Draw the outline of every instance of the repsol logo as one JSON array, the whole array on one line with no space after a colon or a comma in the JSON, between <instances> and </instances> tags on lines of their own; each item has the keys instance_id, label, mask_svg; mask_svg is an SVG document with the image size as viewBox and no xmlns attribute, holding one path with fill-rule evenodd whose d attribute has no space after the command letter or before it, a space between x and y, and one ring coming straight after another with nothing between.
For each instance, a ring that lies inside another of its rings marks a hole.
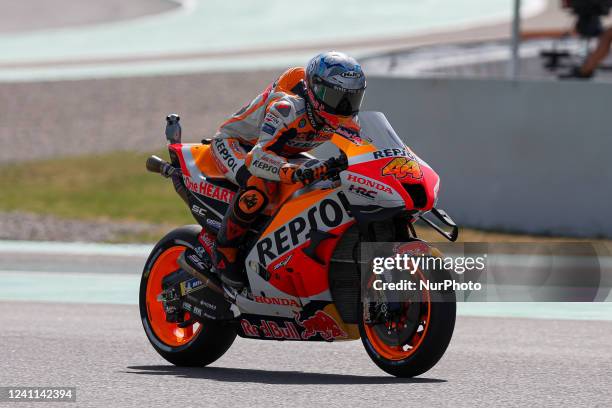
<instances>
[{"instance_id":1,"label":"repsol logo","mask_svg":"<svg viewBox=\"0 0 612 408\"><path fill-rule=\"evenodd\" d=\"M264 162L260 160L254 160L252 164L252 166L256 167L273 174L278 174L279 170L279 167L277 167L271 164Z\"/></svg>"},{"instance_id":2,"label":"repsol logo","mask_svg":"<svg viewBox=\"0 0 612 408\"><path fill-rule=\"evenodd\" d=\"M237 164L236 159L232 156L230 151L226 144L224 139L215 139L215 146L218 152L225 164L235 172Z\"/></svg>"},{"instance_id":3,"label":"repsol logo","mask_svg":"<svg viewBox=\"0 0 612 408\"><path fill-rule=\"evenodd\" d=\"M373 158L376 159L391 157L412 157L412 156L408 150L404 149L392 148L394 149L386 149L373 152Z\"/></svg>"},{"instance_id":4,"label":"repsol logo","mask_svg":"<svg viewBox=\"0 0 612 408\"><path fill-rule=\"evenodd\" d=\"M332 229L339 226L348 221L348 204L344 195L339 194L340 203L332 199L325 199L321 201L314 207L310 208L307 212L305 217L301 216L296 217L267 237L259 241L256 246L258 256L260 264L265 266L285 253L308 240L310 236L310 232L325 227L326 230Z\"/></svg>"}]
</instances>

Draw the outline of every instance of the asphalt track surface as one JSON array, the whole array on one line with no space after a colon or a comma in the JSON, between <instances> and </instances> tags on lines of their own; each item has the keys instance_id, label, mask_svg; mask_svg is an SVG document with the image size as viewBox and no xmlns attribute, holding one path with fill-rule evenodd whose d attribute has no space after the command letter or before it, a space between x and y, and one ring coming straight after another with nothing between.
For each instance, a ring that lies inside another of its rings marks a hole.
<instances>
[{"instance_id":1,"label":"asphalt track surface","mask_svg":"<svg viewBox=\"0 0 612 408\"><path fill-rule=\"evenodd\" d=\"M0 307L1 342L5 356L0 364L0 384L15 386L76 386L78 406L89 407L126 406L207 406L234 407L238 404L246 406L315 406L338 407L379 406L451 406L455 407L502 406L609 406L612 390L609 374L612 361L609 339L612 335L612 324L600 322L562 321L490 318L459 318L450 348L439 364L422 377L407 380L393 378L378 369L369 359L359 341L340 343L301 343L260 341L237 339L228 353L208 368L178 368L168 364L156 354L145 338L136 306L108 305L77 305L28 302L1 302Z\"/></svg>"},{"instance_id":2,"label":"asphalt track surface","mask_svg":"<svg viewBox=\"0 0 612 408\"><path fill-rule=\"evenodd\" d=\"M144 246L115 246L101 249L92 244L80 246L53 244L46 247L10 244L0 252L0 299L17 291L12 301L0 300L0 341L3 351L0 367L0 386L77 386L77 406L91 407L126 406L205 406L234 407L238 404L249 406L324 406L328 407L395 406L439 406L468 407L483 406L609 406L612 390L609 374L612 366L612 322L609 315L602 321L510 318L506 317L458 317L455 333L449 349L438 365L421 377L409 380L393 378L377 368L369 359L360 341L329 343L305 343L247 340L238 338L225 356L207 368L176 368L160 358L145 338L136 304L138 275L148 251ZM101 292L82 286L95 276L104 276L98 282ZM50 291L46 285L57 286L49 296L34 295ZM11 276L24 276L19 285Z\"/></svg>"}]
</instances>

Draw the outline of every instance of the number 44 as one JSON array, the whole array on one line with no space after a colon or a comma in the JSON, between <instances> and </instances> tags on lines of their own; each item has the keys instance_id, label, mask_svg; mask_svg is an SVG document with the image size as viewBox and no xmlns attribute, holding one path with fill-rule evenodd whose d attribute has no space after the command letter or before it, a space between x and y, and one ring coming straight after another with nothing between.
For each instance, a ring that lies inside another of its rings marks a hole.
<instances>
[{"instance_id":1,"label":"number 44","mask_svg":"<svg viewBox=\"0 0 612 408\"><path fill-rule=\"evenodd\" d=\"M422 171L418 163L414 159L410 160L404 157L397 157L392 160L383 168L382 173L383 176L391 175L396 177L398 179L403 179L408 176L414 179L418 179L422 178Z\"/></svg>"}]
</instances>

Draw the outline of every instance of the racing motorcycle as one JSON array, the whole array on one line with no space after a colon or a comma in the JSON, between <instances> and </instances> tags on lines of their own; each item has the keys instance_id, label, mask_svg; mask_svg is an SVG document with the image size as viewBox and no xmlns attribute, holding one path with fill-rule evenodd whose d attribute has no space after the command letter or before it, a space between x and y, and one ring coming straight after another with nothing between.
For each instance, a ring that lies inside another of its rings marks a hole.
<instances>
[{"instance_id":1,"label":"racing motorcycle","mask_svg":"<svg viewBox=\"0 0 612 408\"><path fill-rule=\"evenodd\" d=\"M217 360L229 349L236 337L263 340L328 341L361 340L369 356L384 371L398 377L410 377L422 374L435 365L445 352L453 333L456 313L455 292L446 290L436 302L430 293L423 292L413 299L401 302L384 298L368 299L363 292L359 245L370 242L397 242L418 244L421 252L436 256L434 247L418 239L413 224L420 218L452 242L458 238L458 227L443 210L435 208L440 179L433 169L403 143L381 112L364 112L359 115L362 131L359 137L336 135L330 140L342 154L327 161L329 170L322 179L307 186L278 183L278 196L246 234L242 248L247 285L239 290L224 285L212 267L212 253L221 221L238 187L224 178L224 169L237 165L231 155L222 154L236 147L233 140L205 140L196 144L182 143L179 116L172 114L167 117L166 133L170 163L152 155L147 161L147 169L171 179L176 191L189 207L197 223L172 230L157 243L146 262L141 280L139 302L141 319L149 341L164 359L177 366L205 366ZM213 142L221 155L215 156L210 148ZM306 155L289 160L306 160Z\"/></svg>"}]
</instances>

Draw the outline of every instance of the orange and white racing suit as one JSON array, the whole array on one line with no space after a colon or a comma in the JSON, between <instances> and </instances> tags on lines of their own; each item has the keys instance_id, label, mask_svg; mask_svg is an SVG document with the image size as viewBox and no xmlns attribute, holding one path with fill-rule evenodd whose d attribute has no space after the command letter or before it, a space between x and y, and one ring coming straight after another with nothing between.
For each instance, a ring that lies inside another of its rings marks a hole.
<instances>
[{"instance_id":1,"label":"orange and white racing suit","mask_svg":"<svg viewBox=\"0 0 612 408\"><path fill-rule=\"evenodd\" d=\"M274 185L278 182L292 182L293 169L286 166L290 157L309 151L329 140L335 132L342 132L358 135L359 128L356 122L352 121L341 129L334 129L317 123L309 104L306 103L305 76L305 69L301 67L289 69L259 95L220 126L212 142L212 148L217 164L228 179L241 187L224 219L222 228L217 238L217 247L230 262L234 262L236 252L237 240L266 206L275 190Z\"/></svg>"}]
</instances>

